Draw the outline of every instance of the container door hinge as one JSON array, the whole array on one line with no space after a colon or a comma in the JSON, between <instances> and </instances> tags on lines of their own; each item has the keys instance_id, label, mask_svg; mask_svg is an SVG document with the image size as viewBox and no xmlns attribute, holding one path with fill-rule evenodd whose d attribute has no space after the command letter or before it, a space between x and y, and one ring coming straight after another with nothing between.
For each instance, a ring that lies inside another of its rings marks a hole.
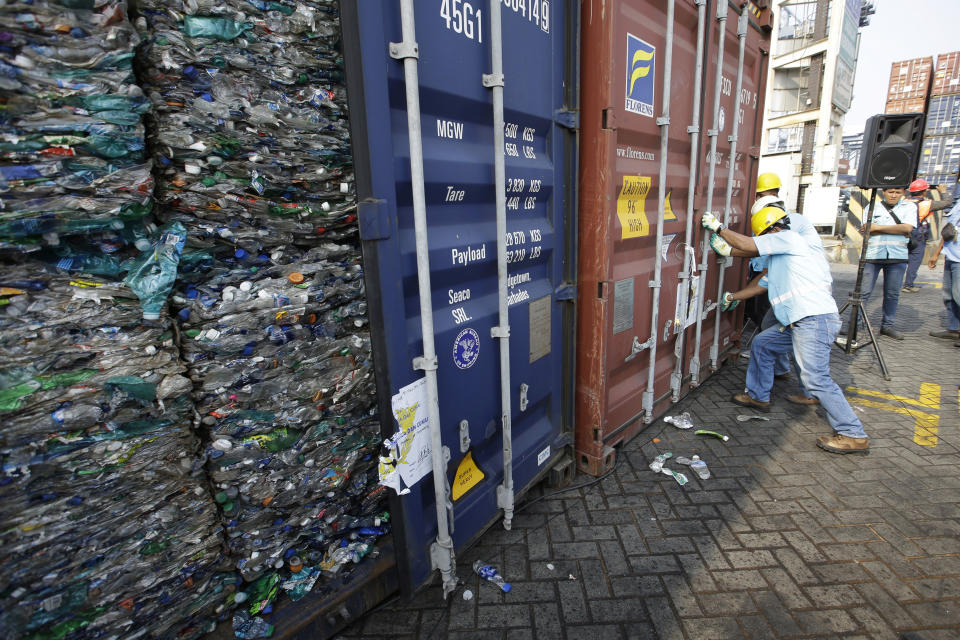
<instances>
[{"instance_id":1,"label":"container door hinge","mask_svg":"<svg viewBox=\"0 0 960 640\"><path fill-rule=\"evenodd\" d=\"M366 199L358 203L358 221L361 240L378 240L390 238L390 224L385 200Z\"/></svg>"},{"instance_id":2,"label":"container door hinge","mask_svg":"<svg viewBox=\"0 0 960 640\"><path fill-rule=\"evenodd\" d=\"M529 385L523 382L520 386L520 390L519 407L521 412L525 411L528 405L528 397Z\"/></svg>"},{"instance_id":3,"label":"container door hinge","mask_svg":"<svg viewBox=\"0 0 960 640\"><path fill-rule=\"evenodd\" d=\"M389 45L389 53L392 59L402 60L408 58L419 59L419 52L417 42L401 42L397 43L391 42Z\"/></svg>"},{"instance_id":4,"label":"container door hinge","mask_svg":"<svg viewBox=\"0 0 960 640\"><path fill-rule=\"evenodd\" d=\"M551 445L554 449L558 450L562 448L573 444L573 437L571 431L562 431L554 439Z\"/></svg>"},{"instance_id":5,"label":"container door hinge","mask_svg":"<svg viewBox=\"0 0 960 640\"><path fill-rule=\"evenodd\" d=\"M574 284L562 284L555 289L554 294L557 301L568 301L575 300L577 295L577 286Z\"/></svg>"},{"instance_id":6,"label":"container door hinge","mask_svg":"<svg viewBox=\"0 0 960 640\"><path fill-rule=\"evenodd\" d=\"M628 362L634 359L640 352L653 346L656 336L652 335L646 342L640 344L639 337L634 336L630 354L624 360L624 362Z\"/></svg>"},{"instance_id":7,"label":"container door hinge","mask_svg":"<svg viewBox=\"0 0 960 640\"><path fill-rule=\"evenodd\" d=\"M579 129L579 112L571 110L557 110L554 114L554 118L556 123L565 128L573 130Z\"/></svg>"}]
</instances>

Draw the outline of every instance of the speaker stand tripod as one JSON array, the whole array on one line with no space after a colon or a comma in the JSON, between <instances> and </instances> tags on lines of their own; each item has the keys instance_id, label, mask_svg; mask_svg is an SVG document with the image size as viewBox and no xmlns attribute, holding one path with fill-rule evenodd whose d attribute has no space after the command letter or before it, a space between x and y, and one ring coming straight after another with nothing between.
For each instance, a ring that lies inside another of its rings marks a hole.
<instances>
[{"instance_id":1,"label":"speaker stand tripod","mask_svg":"<svg viewBox=\"0 0 960 640\"><path fill-rule=\"evenodd\" d=\"M872 346L881 367L885 380L892 380L879 346L876 336L867 316L862 295L862 283L868 242L872 224L877 188L871 188L868 215L862 238L862 245L855 285L853 291L849 294L849 298L839 311L840 316L849 308L850 312L850 321L846 338L839 335L834 343L844 350L846 354L850 354L860 348ZM869 337L869 341L862 343L857 343L858 324L861 317Z\"/></svg>"}]
</instances>

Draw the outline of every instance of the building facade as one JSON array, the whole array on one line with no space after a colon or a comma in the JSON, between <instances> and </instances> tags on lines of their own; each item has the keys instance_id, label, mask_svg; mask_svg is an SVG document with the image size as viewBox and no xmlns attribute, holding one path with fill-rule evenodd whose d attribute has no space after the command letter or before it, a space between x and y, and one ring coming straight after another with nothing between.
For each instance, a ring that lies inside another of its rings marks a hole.
<instances>
[{"instance_id":1,"label":"building facade","mask_svg":"<svg viewBox=\"0 0 960 640\"><path fill-rule=\"evenodd\" d=\"M774 35L770 61L760 165L760 172L777 172L783 184L781 192L789 209L803 213L816 225L830 227L835 223L839 195L838 170L841 158L843 121L852 101L860 28L866 25L873 11L872 2L861 0L774 0L771 4L774 20Z\"/></svg>"}]
</instances>

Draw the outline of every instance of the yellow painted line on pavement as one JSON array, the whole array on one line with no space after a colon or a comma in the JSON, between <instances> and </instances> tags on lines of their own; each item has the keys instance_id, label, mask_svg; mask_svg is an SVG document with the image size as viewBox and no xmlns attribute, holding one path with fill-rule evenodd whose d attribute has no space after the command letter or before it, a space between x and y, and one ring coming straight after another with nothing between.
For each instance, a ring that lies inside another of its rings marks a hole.
<instances>
[{"instance_id":1,"label":"yellow painted line on pavement","mask_svg":"<svg viewBox=\"0 0 960 640\"><path fill-rule=\"evenodd\" d=\"M909 416L914 418L914 433L913 440L918 446L935 447L938 443L938 437L939 415L905 407L851 396L850 402L859 405L883 410ZM926 382L920 385L919 399L915 400L907 397L854 387L847 387L848 391L862 395L876 397L888 400L935 410L939 410L941 389L940 385ZM960 397L960 389L957 396Z\"/></svg>"},{"instance_id":2,"label":"yellow painted line on pavement","mask_svg":"<svg viewBox=\"0 0 960 640\"><path fill-rule=\"evenodd\" d=\"M917 284L925 284L930 285L937 289L942 289L942 281L933 282L931 281L923 281L919 280L918 279Z\"/></svg>"},{"instance_id":3,"label":"yellow painted line on pavement","mask_svg":"<svg viewBox=\"0 0 960 640\"><path fill-rule=\"evenodd\" d=\"M882 398L888 400L901 402L927 408L939 409L940 386L935 384L927 383L921 383L920 400L916 400L905 396L894 395L872 390L849 386L845 390L856 394Z\"/></svg>"}]
</instances>

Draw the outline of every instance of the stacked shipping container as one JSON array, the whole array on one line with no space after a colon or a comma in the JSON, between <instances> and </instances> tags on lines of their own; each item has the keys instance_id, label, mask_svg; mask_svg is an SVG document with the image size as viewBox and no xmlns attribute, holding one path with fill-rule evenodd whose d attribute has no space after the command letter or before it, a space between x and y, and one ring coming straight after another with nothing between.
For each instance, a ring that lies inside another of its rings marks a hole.
<instances>
[{"instance_id":1,"label":"stacked shipping container","mask_svg":"<svg viewBox=\"0 0 960 640\"><path fill-rule=\"evenodd\" d=\"M957 182L960 165L960 51L938 55L927 114L923 145L917 172L918 176L923 177L932 184L953 184Z\"/></svg>"},{"instance_id":2,"label":"stacked shipping container","mask_svg":"<svg viewBox=\"0 0 960 640\"><path fill-rule=\"evenodd\" d=\"M884 113L896 114L901 113L921 113L925 111L927 99L930 91L933 63L933 57L923 57L892 63L888 92Z\"/></svg>"}]
</instances>

